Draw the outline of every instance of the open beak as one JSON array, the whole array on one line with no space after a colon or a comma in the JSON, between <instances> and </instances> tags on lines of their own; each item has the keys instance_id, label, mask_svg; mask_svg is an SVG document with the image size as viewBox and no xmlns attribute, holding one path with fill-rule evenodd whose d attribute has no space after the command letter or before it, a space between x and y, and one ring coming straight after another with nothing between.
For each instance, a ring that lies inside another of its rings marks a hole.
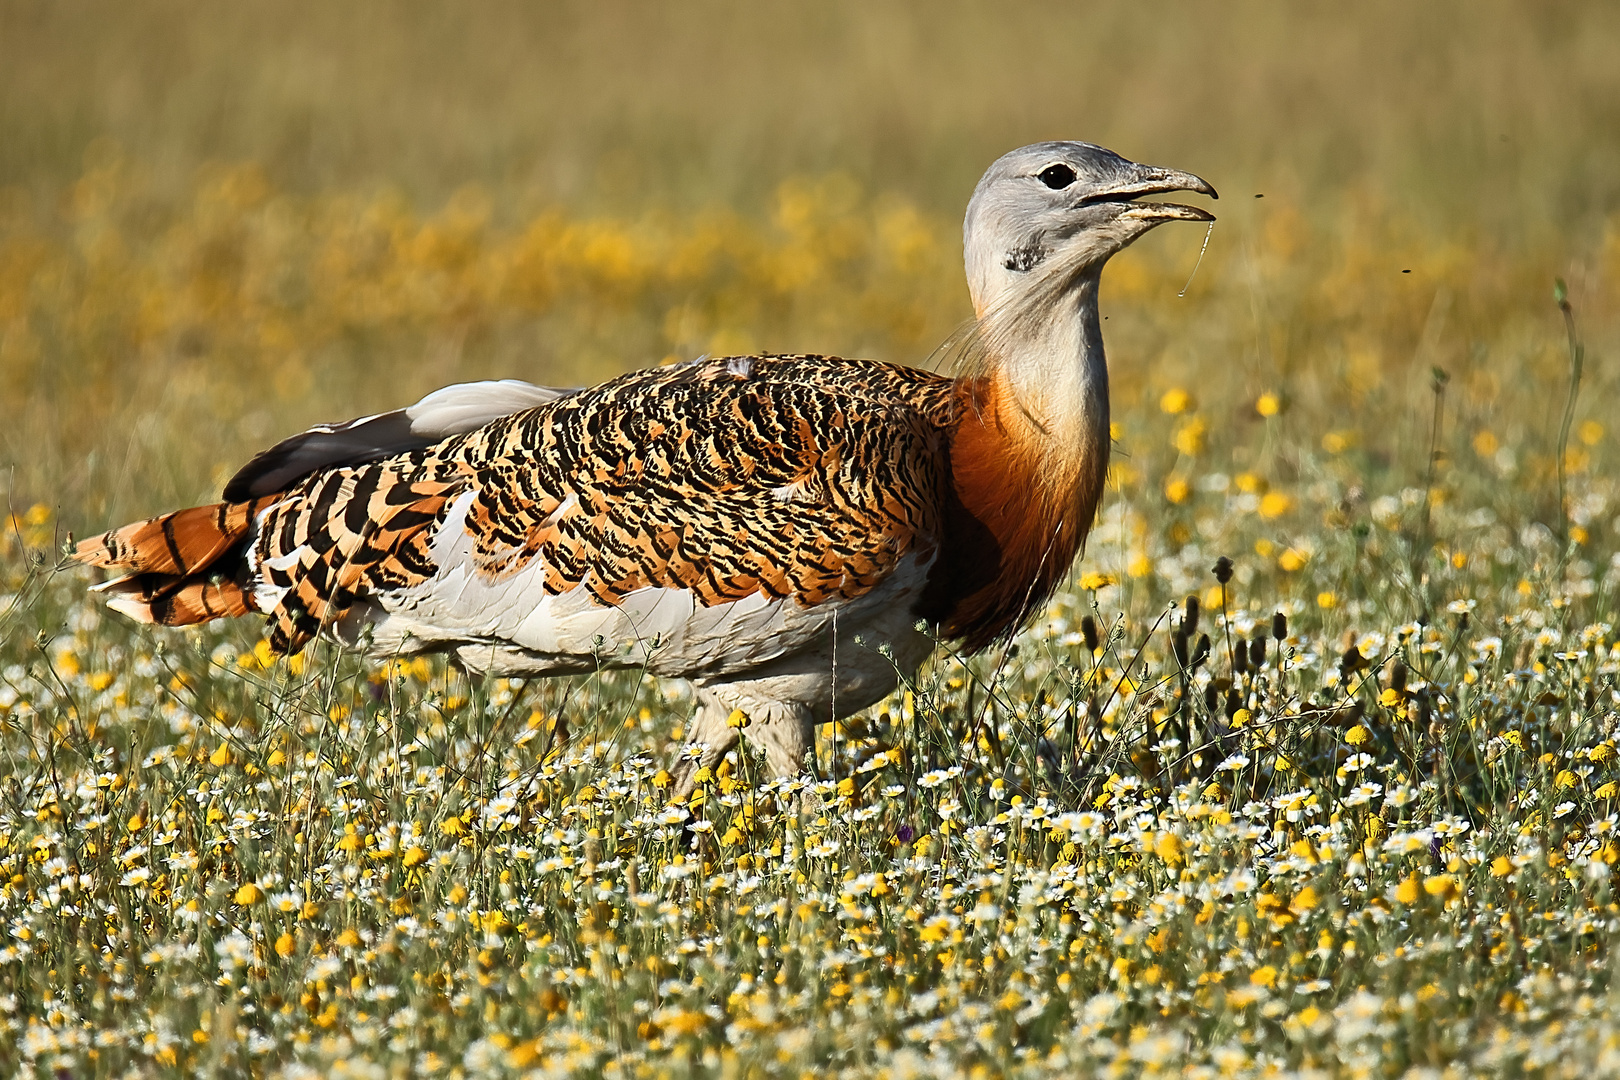
<instances>
[{"instance_id":1,"label":"open beak","mask_svg":"<svg viewBox=\"0 0 1620 1080\"><path fill-rule=\"evenodd\" d=\"M1183 220L1206 222L1215 220L1214 215L1204 209L1175 203L1135 202L1139 197L1181 191L1193 191L1218 200L1218 194L1211 184L1194 174L1155 167L1138 165L1133 178L1125 183L1087 198L1083 205L1106 203L1129 203L1121 212L1119 217L1146 221Z\"/></svg>"}]
</instances>

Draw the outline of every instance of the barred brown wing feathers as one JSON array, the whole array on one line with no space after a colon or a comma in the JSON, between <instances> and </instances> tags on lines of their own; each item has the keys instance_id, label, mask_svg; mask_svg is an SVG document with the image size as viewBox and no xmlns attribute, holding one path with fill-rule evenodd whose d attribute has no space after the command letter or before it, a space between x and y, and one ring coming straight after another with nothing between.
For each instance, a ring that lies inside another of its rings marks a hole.
<instances>
[{"instance_id":1,"label":"barred brown wing feathers","mask_svg":"<svg viewBox=\"0 0 1620 1080\"><path fill-rule=\"evenodd\" d=\"M412 479L426 451L408 457L320 474L295 491L268 513L253 555L260 595L275 601L265 606L273 613L272 646L283 651L295 651L323 627L337 622L362 597L421 584L438 569L431 552L433 529L441 519L446 502L469 487L467 476Z\"/></svg>"},{"instance_id":2,"label":"barred brown wing feathers","mask_svg":"<svg viewBox=\"0 0 1620 1080\"><path fill-rule=\"evenodd\" d=\"M476 491L466 518L480 572L496 578L541 557L549 593L585 586L600 603L611 604L639 587L691 588L706 607L762 592L811 604L867 592L920 539L931 542L940 473L936 429L918 406L886 385L890 380L935 391L948 380L878 364L813 357L726 358L682 367L634 373L541 409L504 419L440 450L472 464Z\"/></svg>"},{"instance_id":3,"label":"barred brown wing feathers","mask_svg":"<svg viewBox=\"0 0 1620 1080\"><path fill-rule=\"evenodd\" d=\"M384 460L322 469L274 497L189 511L118 530L84 547L84 560L136 570L147 592L174 596L178 617L193 621L252 608L272 615L271 644L290 651L362 607L372 618L424 606L446 625L425 627L447 641L484 638L492 588L538 569L539 591L522 603L580 590L596 605L610 606L645 588L686 591L698 607L713 607L755 596L805 607L853 599L874 590L909 554L928 556L938 544L940 494L946 482L940 417L950 398L948 378L882 364L810 356L731 358L635 373ZM251 550L228 580L185 577L251 535ZM165 538L177 528L185 537L173 554Z\"/></svg>"}]
</instances>

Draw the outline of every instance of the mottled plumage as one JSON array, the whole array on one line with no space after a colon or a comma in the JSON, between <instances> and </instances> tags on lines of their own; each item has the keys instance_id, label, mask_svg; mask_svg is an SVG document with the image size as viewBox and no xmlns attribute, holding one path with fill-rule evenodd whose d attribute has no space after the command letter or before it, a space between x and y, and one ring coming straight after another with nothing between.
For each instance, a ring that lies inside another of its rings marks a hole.
<instances>
[{"instance_id":1,"label":"mottled plumage","mask_svg":"<svg viewBox=\"0 0 1620 1080\"><path fill-rule=\"evenodd\" d=\"M879 699L933 647L917 620L975 650L1015 631L1065 575L1089 528L1107 469L1107 393L1095 289L1105 259L1161 220L1209 218L1192 208L1130 202L1137 194L1188 188L1214 193L1198 178L1137 165L1084 143L1028 146L996 162L977 190L966 223L966 255L978 319L971 344L979 365L959 378L871 361L819 356L722 357L628 374L586 390L564 391L503 382L447 387L409 409L310 430L259 455L226 486L226 501L125 526L79 545L79 559L126 575L104 585L116 608L139 619L178 626L256 610L270 616L272 647L294 652L321 631L380 655L452 649L471 670L545 675L627 663L695 681L701 705L692 732L710 762L736 742L724 718L741 708L778 774L797 770L815 724Z\"/></svg>"}]
</instances>

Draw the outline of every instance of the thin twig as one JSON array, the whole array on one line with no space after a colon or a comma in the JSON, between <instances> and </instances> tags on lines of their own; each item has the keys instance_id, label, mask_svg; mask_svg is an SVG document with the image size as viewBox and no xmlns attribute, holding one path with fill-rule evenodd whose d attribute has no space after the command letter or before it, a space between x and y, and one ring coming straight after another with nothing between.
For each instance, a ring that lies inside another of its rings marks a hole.
<instances>
[{"instance_id":1,"label":"thin twig","mask_svg":"<svg viewBox=\"0 0 1620 1080\"><path fill-rule=\"evenodd\" d=\"M1555 280L1554 298L1564 320L1571 363L1571 374L1568 394L1559 432L1556 461L1558 492L1558 528L1561 545L1567 548L1569 519L1566 495L1566 456L1568 439L1573 419L1584 363L1584 344L1579 338L1572 306L1569 301L1567 287L1562 278Z\"/></svg>"}]
</instances>

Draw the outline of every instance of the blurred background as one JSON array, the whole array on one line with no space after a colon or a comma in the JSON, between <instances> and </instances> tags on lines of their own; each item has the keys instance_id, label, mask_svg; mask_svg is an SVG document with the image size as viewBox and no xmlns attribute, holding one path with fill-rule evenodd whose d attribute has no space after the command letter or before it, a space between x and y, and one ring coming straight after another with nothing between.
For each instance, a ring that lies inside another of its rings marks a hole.
<instances>
[{"instance_id":1,"label":"blurred background","mask_svg":"<svg viewBox=\"0 0 1620 1080\"><path fill-rule=\"evenodd\" d=\"M1423 480L1431 441L1482 479L1546 476L1567 390L1568 358L1551 282L1565 278L1591 352L1580 404L1582 469L1603 460L1620 272L1620 4L1567 2L974 4L950 2L690 3L106 3L0 0L0 462L13 511L44 503L82 535L129 516L205 499L255 448L309 424L398 406L447 381L500 375L568 385L707 351L839 351L922 365L970 312L960 266L960 215L979 173L1001 152L1036 139L1077 138L1209 178L1222 193L1206 256L1188 286L1204 231L1163 228L1116 261L1104 284L1125 487L1214 470L1264 469L1268 484L1302 476L1317 459L1340 458L1372 489ZM1435 366L1450 376L1438 437L1430 385Z\"/></svg>"}]
</instances>

